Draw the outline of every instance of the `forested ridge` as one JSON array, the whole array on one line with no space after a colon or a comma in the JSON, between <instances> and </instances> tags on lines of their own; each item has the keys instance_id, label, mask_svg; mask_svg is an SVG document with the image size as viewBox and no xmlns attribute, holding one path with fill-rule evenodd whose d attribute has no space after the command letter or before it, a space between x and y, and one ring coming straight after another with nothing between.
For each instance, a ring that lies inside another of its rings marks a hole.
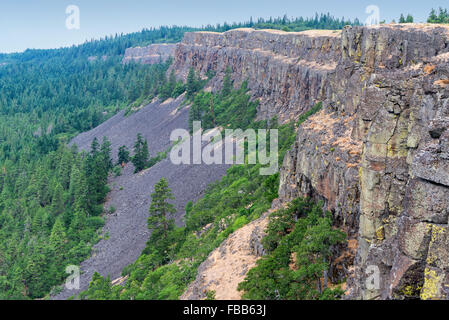
<instances>
[{"instance_id":1,"label":"forested ridge","mask_svg":"<svg viewBox=\"0 0 449 320\"><path fill-rule=\"evenodd\" d=\"M76 134L95 127L111 116L143 95L157 95L167 81L166 72L170 62L155 65L121 64L121 56L113 56L93 61L88 57L99 52L91 43L79 47L57 50L33 50L17 55L7 55L8 63L0 67L0 299L42 298L50 292L51 288L61 283L66 276L65 267L72 264L79 265L90 253L90 248L99 238L98 232L103 225L103 202L108 191L107 178L112 167L109 141L96 141L90 153L80 153L75 147L70 149L65 145ZM99 46L114 48L115 42L111 40L98 41Z\"/></svg>"},{"instance_id":2,"label":"forested ridge","mask_svg":"<svg viewBox=\"0 0 449 320\"><path fill-rule=\"evenodd\" d=\"M361 25L358 19L353 20L342 18L336 18L328 13L326 14L315 14L315 16L310 18L299 17L295 18L286 16L280 17L261 18L255 19L251 18L247 21L243 22L237 22L212 25L207 25L200 27L176 26L163 26L155 28L146 28L138 32L126 34L118 34L107 36L101 39L88 41L81 45L68 48L54 49L29 49L22 53L4 54L0 53L0 64L11 62L21 62L51 59L58 57L65 57L71 60L82 57L96 56L98 57L123 55L128 47L143 46L155 43L175 43L181 41L185 32L200 31L205 31L224 32L232 29L249 27L259 29L283 29L286 31L302 31L312 29L340 29L347 25Z\"/></svg>"}]
</instances>

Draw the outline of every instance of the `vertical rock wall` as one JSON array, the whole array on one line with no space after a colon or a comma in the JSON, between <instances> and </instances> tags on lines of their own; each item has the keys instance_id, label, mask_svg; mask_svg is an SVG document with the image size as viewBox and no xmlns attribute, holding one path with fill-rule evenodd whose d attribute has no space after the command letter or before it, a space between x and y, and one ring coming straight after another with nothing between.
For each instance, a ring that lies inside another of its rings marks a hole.
<instances>
[{"instance_id":1,"label":"vertical rock wall","mask_svg":"<svg viewBox=\"0 0 449 320\"><path fill-rule=\"evenodd\" d=\"M203 74L211 70L218 74L211 82L212 90L219 89L224 72L228 66L232 68L236 85L247 79L253 98L260 100L258 118L269 118L276 116L282 121L293 119L307 110L318 101L323 101L323 110L311 117L299 127L295 144L285 157L281 172L280 199L286 202L300 195L324 200L326 207L333 212L336 225L345 230L349 237L348 245L339 249L331 275L333 281L347 277L347 298L374 299L401 298L447 299L449 294L449 128L449 27L410 24L412 25L385 25L373 27L346 27L342 32L314 31L299 33L286 33L278 31L233 30L223 34L211 33L190 33L176 48L173 67L183 78L191 66ZM379 287L373 276L379 276Z\"/></svg>"},{"instance_id":2,"label":"vertical rock wall","mask_svg":"<svg viewBox=\"0 0 449 320\"><path fill-rule=\"evenodd\" d=\"M254 99L260 99L259 118L270 118L276 116L282 121L286 121L299 115L324 97L328 76L335 68L340 49L340 31L312 31L297 33L289 33L273 30L258 31L251 29L237 29L223 33L205 32L187 33L181 43L176 47L173 67L181 78L186 78L189 68L193 67L203 75L210 71L216 72L216 76L210 84L214 90L220 87L227 66L231 68L235 85L238 86L247 79Z\"/></svg>"},{"instance_id":3,"label":"vertical rock wall","mask_svg":"<svg viewBox=\"0 0 449 320\"><path fill-rule=\"evenodd\" d=\"M127 64L125 63L133 62L145 64L155 64L161 61L165 62L168 58L173 56L177 44L152 44L145 47L138 47L130 48L126 49L124 57L122 63Z\"/></svg>"},{"instance_id":4,"label":"vertical rock wall","mask_svg":"<svg viewBox=\"0 0 449 320\"><path fill-rule=\"evenodd\" d=\"M358 243L357 255L348 270L348 298L375 299L400 298L447 298L446 290L448 261L442 262L448 251L446 236L448 231L449 195L447 145L448 111L448 34L446 28L418 26L386 26L366 28L346 28L342 34L342 57L332 77L330 95L324 102L326 109L308 120L299 130L295 146L285 159L280 192L287 200L300 194L323 198L334 213L336 220ZM372 276L379 274L379 287Z\"/></svg>"}]
</instances>

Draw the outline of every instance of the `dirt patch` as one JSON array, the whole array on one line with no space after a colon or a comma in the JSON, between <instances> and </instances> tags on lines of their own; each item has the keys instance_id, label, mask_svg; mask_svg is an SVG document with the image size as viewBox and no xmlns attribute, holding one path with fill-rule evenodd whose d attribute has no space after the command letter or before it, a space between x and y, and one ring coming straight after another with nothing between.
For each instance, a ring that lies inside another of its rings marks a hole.
<instances>
[{"instance_id":1,"label":"dirt patch","mask_svg":"<svg viewBox=\"0 0 449 320\"><path fill-rule=\"evenodd\" d=\"M254 244L252 240L254 237L254 233L263 234L268 224L269 218L269 212L258 219L252 222L231 234L221 245L210 254L206 261L201 264L198 270L198 274L196 279L188 288L185 293L181 296L181 300L201 300L205 298L208 291L215 291L215 298L218 300L240 300L242 293L237 290L238 284L243 281L248 271L253 268L260 257L254 249Z\"/></svg>"}]
</instances>

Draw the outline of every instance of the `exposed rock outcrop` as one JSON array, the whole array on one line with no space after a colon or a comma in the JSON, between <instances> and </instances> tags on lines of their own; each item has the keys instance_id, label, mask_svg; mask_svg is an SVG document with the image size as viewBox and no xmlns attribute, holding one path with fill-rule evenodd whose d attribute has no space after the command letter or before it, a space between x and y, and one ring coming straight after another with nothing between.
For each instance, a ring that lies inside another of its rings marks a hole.
<instances>
[{"instance_id":1,"label":"exposed rock outcrop","mask_svg":"<svg viewBox=\"0 0 449 320\"><path fill-rule=\"evenodd\" d=\"M176 49L173 66L180 77L184 77L191 66L202 73L212 70L218 74L211 82L212 90L219 90L225 69L231 66L236 85L247 79L253 98L260 100L258 118L270 118L276 115L282 121L294 118L308 109L318 101L323 101L323 110L299 126L295 144L285 157L281 172L280 199L285 202L302 195L324 200L327 208L333 212L336 225L347 232L351 246L357 245L357 255L348 258L353 267L341 269L349 276L347 284L347 298L374 299L404 298L443 299L449 298L449 79L449 28L443 26L410 24L363 27L346 27L342 32L322 31L291 33L245 29L235 30L220 34L207 32L187 34ZM373 281L372 272L380 276L379 286Z\"/></svg>"},{"instance_id":2,"label":"exposed rock outcrop","mask_svg":"<svg viewBox=\"0 0 449 320\"><path fill-rule=\"evenodd\" d=\"M220 87L226 68L230 67L233 72L233 79L237 87L246 79L254 99L260 99L259 118L270 118L277 115L282 121L294 118L324 98L327 86L328 74L334 70L340 54L340 31L330 31L318 30L295 33L290 33L274 30L235 29L224 33L205 32L187 33L181 43L177 46L172 67L180 77L185 78L191 65L203 75L208 71L213 69L217 74L210 84L215 90Z\"/></svg>"},{"instance_id":3,"label":"exposed rock outcrop","mask_svg":"<svg viewBox=\"0 0 449 320\"><path fill-rule=\"evenodd\" d=\"M124 57L121 63L128 63L132 61L145 64L153 64L161 62L159 61L165 62L168 58L173 56L176 44L152 44L145 47L135 47L126 49Z\"/></svg>"},{"instance_id":4,"label":"exposed rock outcrop","mask_svg":"<svg viewBox=\"0 0 449 320\"><path fill-rule=\"evenodd\" d=\"M448 159L445 153L448 106L448 90L444 84L449 72L446 58L449 44L447 28L424 26L402 26L398 25L366 28L346 28L342 34L342 57L332 77L330 94L324 102L326 110L306 121L300 129L295 145L284 161L280 194L286 199L301 195L317 196L326 200L327 207L333 211L337 222L351 235L357 237L358 249L351 275L348 282L348 298L376 299L405 298L448 298L446 291L447 265L435 262L448 253L447 241L449 204ZM372 280L373 271L379 275L379 287Z\"/></svg>"}]
</instances>

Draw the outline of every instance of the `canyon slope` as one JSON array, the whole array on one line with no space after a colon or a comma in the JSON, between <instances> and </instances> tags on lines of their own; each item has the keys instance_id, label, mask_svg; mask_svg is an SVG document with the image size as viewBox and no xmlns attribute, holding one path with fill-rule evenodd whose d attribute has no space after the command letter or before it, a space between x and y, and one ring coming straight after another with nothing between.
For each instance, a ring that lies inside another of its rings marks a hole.
<instances>
[{"instance_id":1,"label":"canyon slope","mask_svg":"<svg viewBox=\"0 0 449 320\"><path fill-rule=\"evenodd\" d=\"M229 165L174 165L168 158L161 161L150 168L135 174L133 164L127 164L119 177L110 177L109 185L110 189L105 206L107 212L112 205L116 211L106 214L106 223L103 229L103 239L94 245L91 257L81 264L80 290L74 290L64 289L52 299L66 299L87 289L93 273L97 272L105 277L109 275L112 280L118 280L123 268L135 262L142 252L150 235L147 225L148 212L150 205L154 186L162 177L166 178L175 198L173 203L177 211L175 217L178 225L182 224L182 220L187 202L195 201L201 197L207 185L220 179L226 172ZM118 147L125 145L132 151L137 133L141 133L144 138L148 140L150 156L156 156L158 152L166 151L171 146L170 137L171 132L176 129L188 129L188 114L189 106L183 106L184 96L180 96L177 100L170 99L164 102L156 100L128 116L122 111L99 126L74 138L70 144L75 144L82 150L90 150L91 141L96 137L100 142L105 135L110 140L113 157L116 162Z\"/></svg>"},{"instance_id":2,"label":"canyon slope","mask_svg":"<svg viewBox=\"0 0 449 320\"><path fill-rule=\"evenodd\" d=\"M219 90L227 67L231 67L235 86L247 79L252 98L260 101L258 119L276 118L282 122L296 119L318 102L322 102L324 108L298 127L296 142L286 156L281 169L281 181L278 201L285 203L299 196L306 196L324 201L326 209L332 212L335 226L345 231L348 236L348 244L338 249L330 273L331 282L346 280L346 299L402 299L406 298L449 299L449 129L449 28L442 25L401 24L364 27L346 27L341 31L310 31L294 33L268 30L238 29L222 33L202 32L188 33L176 48L172 67L180 78L185 78L190 67L204 75L211 70L217 74L209 83L211 91ZM195 283L210 275L204 266ZM246 234L242 232L242 241L248 241ZM220 258L230 264L230 259ZM213 289L218 291L216 282Z\"/></svg>"}]
</instances>

